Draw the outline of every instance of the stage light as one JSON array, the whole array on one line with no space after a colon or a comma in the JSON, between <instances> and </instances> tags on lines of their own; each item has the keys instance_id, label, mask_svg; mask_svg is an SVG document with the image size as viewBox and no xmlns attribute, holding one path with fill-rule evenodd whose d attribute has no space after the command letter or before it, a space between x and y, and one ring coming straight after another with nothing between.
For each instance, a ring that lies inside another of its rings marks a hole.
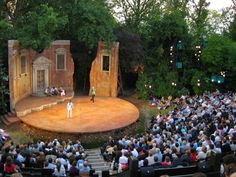
<instances>
[{"instance_id":1,"label":"stage light","mask_svg":"<svg viewBox=\"0 0 236 177\"><path fill-rule=\"evenodd\" d=\"M152 87L150 84L149 86L150 90Z\"/></svg>"},{"instance_id":2,"label":"stage light","mask_svg":"<svg viewBox=\"0 0 236 177\"><path fill-rule=\"evenodd\" d=\"M197 86L200 86L200 83L197 83Z\"/></svg>"},{"instance_id":3,"label":"stage light","mask_svg":"<svg viewBox=\"0 0 236 177\"><path fill-rule=\"evenodd\" d=\"M221 83L220 79L219 81L218 79L218 83Z\"/></svg>"},{"instance_id":4,"label":"stage light","mask_svg":"<svg viewBox=\"0 0 236 177\"><path fill-rule=\"evenodd\" d=\"M170 59L170 63L173 63L172 59L171 61Z\"/></svg>"}]
</instances>

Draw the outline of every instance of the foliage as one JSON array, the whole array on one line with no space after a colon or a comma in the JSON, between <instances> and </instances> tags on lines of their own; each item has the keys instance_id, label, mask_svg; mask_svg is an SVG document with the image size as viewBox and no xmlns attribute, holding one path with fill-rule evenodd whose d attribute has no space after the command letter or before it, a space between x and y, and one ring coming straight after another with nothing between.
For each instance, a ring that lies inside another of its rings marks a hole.
<instances>
[{"instance_id":1,"label":"foliage","mask_svg":"<svg viewBox=\"0 0 236 177\"><path fill-rule=\"evenodd\" d=\"M236 63L235 59L236 55L236 43L231 40L228 38L221 35L213 35L209 38L208 42L208 46L207 48L203 50L202 56L202 60L207 66L208 73L209 72L214 73L218 73L221 71L230 71L235 72L236 70Z\"/></svg>"},{"instance_id":2,"label":"foliage","mask_svg":"<svg viewBox=\"0 0 236 177\"><path fill-rule=\"evenodd\" d=\"M5 0L0 2L0 50L1 48L0 59L7 68L7 39L18 39L22 43L24 47L32 48L40 52L45 48L49 46L52 41L58 39L67 39L71 40L71 51L74 59L75 67L74 81L77 86L84 85L88 85L89 72L92 60L94 58L98 41L106 41L109 47L112 41L116 40L120 43L119 58L119 65L123 76L127 76L131 72L139 72L138 80L136 84L138 94L140 98L146 98L151 95L163 96L167 97L169 95L176 96L187 91L180 89L185 88L192 93L200 93L205 89L211 89L213 86L209 79L212 74L218 74L222 71L226 71L225 85L228 88L233 88L232 84L235 76L235 54L236 26L235 15L229 29L228 26L233 9L225 9L220 13L209 11L209 2L206 0L98 0L94 1L80 0L67 1L61 0L43 0L39 1L25 0ZM196 50L195 46L200 45L202 36L207 37L208 43L207 48L201 48L202 54L199 62L196 62L195 54ZM199 77L201 80L201 87L196 86ZM182 46L181 50L178 49L178 41L181 41ZM183 67L179 68L175 67L177 63L182 63ZM174 51L169 51L172 45ZM151 85L151 89L144 86ZM218 36L214 33L222 33ZM176 83L175 87L172 82Z\"/></svg>"},{"instance_id":3,"label":"foliage","mask_svg":"<svg viewBox=\"0 0 236 177\"><path fill-rule=\"evenodd\" d=\"M193 90L195 94L202 94L206 89L207 91L209 87L210 86L206 84L210 82L207 82L207 78L208 79L204 72L200 71L196 71L196 73L195 71L192 77L191 82L191 83Z\"/></svg>"},{"instance_id":4,"label":"foliage","mask_svg":"<svg viewBox=\"0 0 236 177\"><path fill-rule=\"evenodd\" d=\"M139 73L138 77L138 81L136 83L136 87L138 95L138 98L142 98L144 99L148 98L148 97L150 94L149 83L147 75L144 73Z\"/></svg>"},{"instance_id":5,"label":"foliage","mask_svg":"<svg viewBox=\"0 0 236 177\"><path fill-rule=\"evenodd\" d=\"M34 10L36 11L30 11L21 17L18 21L16 28L18 28L18 31L17 35L19 40L23 46L23 47L27 48L31 48L35 50L40 53L41 52L50 45L54 38L54 34L56 30L63 29L63 28L68 21L66 16L62 17L59 17L58 13L56 13L52 7L48 7L47 5L41 5Z\"/></svg>"},{"instance_id":6,"label":"foliage","mask_svg":"<svg viewBox=\"0 0 236 177\"><path fill-rule=\"evenodd\" d=\"M208 26L207 23L207 18L209 13L209 9L208 8L210 4L211 3L206 0L200 0L198 1L194 0L192 1L193 5L192 4L193 9L192 12L190 16L191 29L193 32L194 36L199 37L204 34L206 34L207 30L206 27Z\"/></svg>"},{"instance_id":7,"label":"foliage","mask_svg":"<svg viewBox=\"0 0 236 177\"><path fill-rule=\"evenodd\" d=\"M4 65L0 64L0 115L4 115L2 114L6 113L7 109L7 103L6 98L8 95L8 77L6 71L6 69L2 66Z\"/></svg>"},{"instance_id":8,"label":"foliage","mask_svg":"<svg viewBox=\"0 0 236 177\"><path fill-rule=\"evenodd\" d=\"M110 2L109 0L109 5L113 12L113 14L116 18L120 20L128 30L133 32L138 33L142 25L151 13L155 11L159 11L159 9L161 6L161 1L157 0L111 0Z\"/></svg>"},{"instance_id":9,"label":"foliage","mask_svg":"<svg viewBox=\"0 0 236 177\"><path fill-rule=\"evenodd\" d=\"M236 59L235 61L236 55L236 43L232 41L232 40L225 36L219 35L213 35L209 38L207 48L203 50L202 57L202 61L204 64L205 68L204 68L208 75L220 75L222 70L223 72L224 70L226 77L226 81L224 84L226 88L233 90L235 89L233 85L231 83L235 82L236 70Z\"/></svg>"},{"instance_id":10,"label":"foliage","mask_svg":"<svg viewBox=\"0 0 236 177\"><path fill-rule=\"evenodd\" d=\"M5 20L0 20L0 52L1 50L0 55L0 63L2 63L6 68L7 66L8 59L7 61L8 54L7 56L8 48L7 50L8 44L8 39L9 39L13 38L15 34L14 35L14 31L11 25Z\"/></svg>"},{"instance_id":11,"label":"foliage","mask_svg":"<svg viewBox=\"0 0 236 177\"><path fill-rule=\"evenodd\" d=\"M230 25L229 30L230 36L233 41L236 41L236 15L235 13L232 23Z\"/></svg>"},{"instance_id":12,"label":"foliage","mask_svg":"<svg viewBox=\"0 0 236 177\"><path fill-rule=\"evenodd\" d=\"M68 28L70 33L72 33L72 37L73 37L81 42L84 42L89 49L92 49L97 46L99 40L100 41L105 41L109 44L113 41L115 40L114 33L113 35L113 30L115 26L115 21L105 3L103 0L91 1L83 0L79 0L81 1L70 1L66 2L62 1L58 4L63 5L62 11L64 8L65 3L69 9L65 9L64 13L68 14L69 20Z\"/></svg>"}]
</instances>

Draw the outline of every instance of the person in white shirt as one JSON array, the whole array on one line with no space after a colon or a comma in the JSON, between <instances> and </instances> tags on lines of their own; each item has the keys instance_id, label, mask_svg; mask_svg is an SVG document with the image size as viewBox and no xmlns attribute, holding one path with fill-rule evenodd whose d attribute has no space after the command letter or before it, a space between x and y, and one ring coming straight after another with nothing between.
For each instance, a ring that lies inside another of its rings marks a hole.
<instances>
[{"instance_id":1,"label":"person in white shirt","mask_svg":"<svg viewBox=\"0 0 236 177\"><path fill-rule=\"evenodd\" d=\"M71 100L69 100L69 102L67 104L67 118L72 118L72 116L73 104Z\"/></svg>"},{"instance_id":2,"label":"person in white shirt","mask_svg":"<svg viewBox=\"0 0 236 177\"><path fill-rule=\"evenodd\" d=\"M119 172L123 172L121 171L124 170L128 168L128 158L129 157L125 156L126 150L122 149L121 153L122 151L122 155L119 159L119 163L118 167L119 165L118 170Z\"/></svg>"}]
</instances>

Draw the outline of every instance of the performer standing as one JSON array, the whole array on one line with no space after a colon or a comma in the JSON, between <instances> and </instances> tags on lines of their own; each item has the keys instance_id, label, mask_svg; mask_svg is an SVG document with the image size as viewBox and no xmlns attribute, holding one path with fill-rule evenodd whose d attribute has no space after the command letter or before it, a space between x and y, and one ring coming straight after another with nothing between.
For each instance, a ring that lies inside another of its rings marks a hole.
<instances>
[{"instance_id":1,"label":"performer standing","mask_svg":"<svg viewBox=\"0 0 236 177\"><path fill-rule=\"evenodd\" d=\"M91 89L91 96L92 96L90 100L94 103L95 95L96 89L95 91L94 85Z\"/></svg>"},{"instance_id":2,"label":"performer standing","mask_svg":"<svg viewBox=\"0 0 236 177\"><path fill-rule=\"evenodd\" d=\"M67 104L67 118L72 118L72 116L73 104L71 100L69 100L69 102Z\"/></svg>"}]
</instances>

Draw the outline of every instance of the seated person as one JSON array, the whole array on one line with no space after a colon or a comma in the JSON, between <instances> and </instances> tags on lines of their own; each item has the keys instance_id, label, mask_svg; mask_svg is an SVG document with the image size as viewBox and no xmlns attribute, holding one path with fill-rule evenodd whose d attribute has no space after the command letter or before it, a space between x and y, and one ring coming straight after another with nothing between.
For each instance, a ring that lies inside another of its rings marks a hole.
<instances>
[{"instance_id":1,"label":"seated person","mask_svg":"<svg viewBox=\"0 0 236 177\"><path fill-rule=\"evenodd\" d=\"M79 170L76 166L76 162L75 159L72 163L72 164L68 172L68 176L71 177L79 176Z\"/></svg>"},{"instance_id":2,"label":"seated person","mask_svg":"<svg viewBox=\"0 0 236 177\"><path fill-rule=\"evenodd\" d=\"M57 94L58 96L58 89L56 87L52 87L50 91L51 94L56 96Z\"/></svg>"},{"instance_id":3,"label":"seated person","mask_svg":"<svg viewBox=\"0 0 236 177\"><path fill-rule=\"evenodd\" d=\"M122 154L119 159L118 172L121 172L128 169L128 159L127 154L125 150L122 150L121 152Z\"/></svg>"},{"instance_id":4,"label":"seated person","mask_svg":"<svg viewBox=\"0 0 236 177\"><path fill-rule=\"evenodd\" d=\"M44 92L47 96L52 96L50 87L47 87Z\"/></svg>"},{"instance_id":5,"label":"seated person","mask_svg":"<svg viewBox=\"0 0 236 177\"><path fill-rule=\"evenodd\" d=\"M54 95L59 95L59 91L57 87L54 87Z\"/></svg>"},{"instance_id":6,"label":"seated person","mask_svg":"<svg viewBox=\"0 0 236 177\"><path fill-rule=\"evenodd\" d=\"M65 96L65 91L61 86L58 90L58 91L60 95L61 96Z\"/></svg>"},{"instance_id":7,"label":"seated person","mask_svg":"<svg viewBox=\"0 0 236 177\"><path fill-rule=\"evenodd\" d=\"M6 175L10 175L16 172L17 172L16 166L12 161L12 157L10 156L9 155L6 159L6 163L4 165L4 174Z\"/></svg>"},{"instance_id":8,"label":"seated person","mask_svg":"<svg viewBox=\"0 0 236 177\"><path fill-rule=\"evenodd\" d=\"M91 168L90 167L88 164L89 163L85 160L83 163L83 165L81 169L80 167L79 173L81 177L89 177L89 173Z\"/></svg>"}]
</instances>

